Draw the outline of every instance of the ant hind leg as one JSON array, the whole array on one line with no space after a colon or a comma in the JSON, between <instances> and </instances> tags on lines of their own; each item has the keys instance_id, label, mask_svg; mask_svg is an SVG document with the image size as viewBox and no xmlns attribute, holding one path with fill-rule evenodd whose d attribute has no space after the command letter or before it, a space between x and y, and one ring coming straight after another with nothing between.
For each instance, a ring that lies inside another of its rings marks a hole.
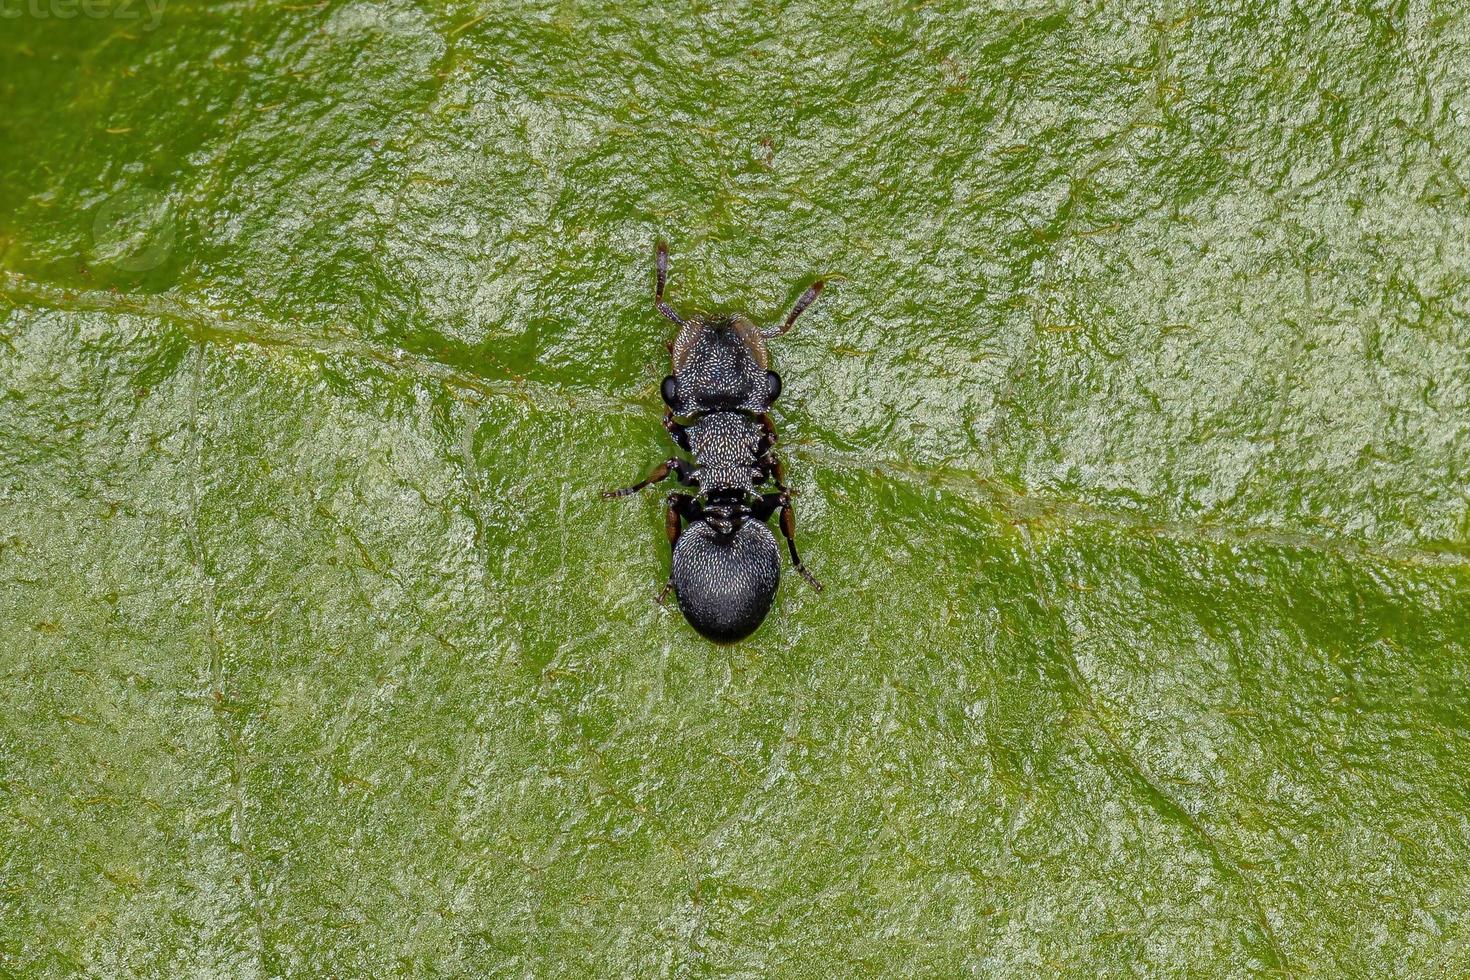
<instances>
[{"instance_id":1,"label":"ant hind leg","mask_svg":"<svg viewBox=\"0 0 1470 980\"><path fill-rule=\"evenodd\" d=\"M800 559L795 540L795 517L790 492L782 492L762 495L760 504L755 510L756 515L763 520L776 510L780 509L780 525L782 533L786 540L794 567L815 591L822 592L824 587L811 573Z\"/></svg>"},{"instance_id":2,"label":"ant hind leg","mask_svg":"<svg viewBox=\"0 0 1470 980\"><path fill-rule=\"evenodd\" d=\"M665 529L672 553L682 532L683 521L694 519L695 498L687 494L672 492L667 497L667 508L665 518ZM665 584L656 600L660 606L665 604L669 593L673 588L672 576Z\"/></svg>"}]
</instances>

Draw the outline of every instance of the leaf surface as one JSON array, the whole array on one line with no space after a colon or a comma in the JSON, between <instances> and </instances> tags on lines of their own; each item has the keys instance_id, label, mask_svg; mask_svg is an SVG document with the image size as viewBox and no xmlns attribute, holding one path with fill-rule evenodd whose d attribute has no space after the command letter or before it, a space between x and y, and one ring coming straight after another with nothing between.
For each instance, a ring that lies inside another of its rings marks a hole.
<instances>
[{"instance_id":1,"label":"leaf surface","mask_svg":"<svg viewBox=\"0 0 1470 980\"><path fill-rule=\"evenodd\" d=\"M344 1L312 5L211 4L10 17L0 43L0 141L0 618L0 969L20 976L818 975L1451 977L1470 972L1470 318L1466 13L1445 5L1148 6L451 4ZM773 352L786 386L776 415L819 597L788 572L769 622L747 643L713 648L652 600L668 571L658 499L597 500L667 455L658 391L669 331L651 307L653 240L673 243L670 301L681 311L739 309L773 323L817 276L831 287Z\"/></svg>"}]
</instances>

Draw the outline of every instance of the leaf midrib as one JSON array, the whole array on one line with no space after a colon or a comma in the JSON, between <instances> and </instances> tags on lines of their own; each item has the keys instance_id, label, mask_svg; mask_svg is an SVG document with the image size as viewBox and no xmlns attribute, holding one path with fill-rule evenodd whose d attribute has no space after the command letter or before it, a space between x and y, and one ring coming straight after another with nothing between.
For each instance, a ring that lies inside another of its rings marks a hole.
<instances>
[{"instance_id":1,"label":"leaf midrib","mask_svg":"<svg viewBox=\"0 0 1470 980\"><path fill-rule=\"evenodd\" d=\"M366 343L345 325L313 329L296 322L288 329L266 318L221 311L196 298L175 293L137 294L98 290L70 290L10 272L0 274L0 295L15 307L146 316L181 327L200 343L233 347L279 348L319 354L344 355L439 385L468 401L502 399L518 401L540 411L643 415L650 409L644 401L515 376L502 380L485 378L424 355ZM835 470L870 473L910 485L936 488L994 511L1002 522L1033 527L1104 526L1146 536L1232 547L1252 544L1399 565L1470 570L1470 549L1449 543L1442 547L1385 544L1347 535L1317 534L1272 524L1244 525L1170 519L1063 497L1031 494L966 468L831 449L808 442L784 444L793 456Z\"/></svg>"}]
</instances>

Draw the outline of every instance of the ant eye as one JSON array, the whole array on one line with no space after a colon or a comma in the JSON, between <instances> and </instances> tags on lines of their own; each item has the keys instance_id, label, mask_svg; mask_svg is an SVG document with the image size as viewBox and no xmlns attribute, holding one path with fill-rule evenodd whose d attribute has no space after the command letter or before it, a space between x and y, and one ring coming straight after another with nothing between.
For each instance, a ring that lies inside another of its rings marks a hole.
<instances>
[{"instance_id":1,"label":"ant eye","mask_svg":"<svg viewBox=\"0 0 1470 980\"><path fill-rule=\"evenodd\" d=\"M661 391L663 401L671 408L675 408L678 401L678 386L676 378L672 375L668 375L662 380Z\"/></svg>"},{"instance_id":2,"label":"ant eye","mask_svg":"<svg viewBox=\"0 0 1470 980\"><path fill-rule=\"evenodd\" d=\"M773 371L766 371L767 375L769 390L769 400L773 403L779 396L782 389L782 381L779 375Z\"/></svg>"}]
</instances>

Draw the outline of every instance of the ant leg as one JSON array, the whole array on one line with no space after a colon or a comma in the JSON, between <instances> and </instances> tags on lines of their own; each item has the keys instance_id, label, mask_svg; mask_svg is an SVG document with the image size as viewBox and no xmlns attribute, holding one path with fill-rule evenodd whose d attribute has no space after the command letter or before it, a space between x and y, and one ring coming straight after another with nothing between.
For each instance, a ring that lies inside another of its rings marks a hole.
<instances>
[{"instance_id":1,"label":"ant leg","mask_svg":"<svg viewBox=\"0 0 1470 980\"><path fill-rule=\"evenodd\" d=\"M824 587L807 569L799 557L795 541L795 520L794 509L789 491L780 493L762 495L760 505L754 510L757 516L768 517L775 509L780 508L780 527L788 545L793 565L813 589L820 593Z\"/></svg>"},{"instance_id":2,"label":"ant leg","mask_svg":"<svg viewBox=\"0 0 1470 980\"><path fill-rule=\"evenodd\" d=\"M687 515L689 506L693 503L694 498L690 495L675 492L666 495L667 508L665 518L665 530L671 549L675 546L682 531L682 519Z\"/></svg>"},{"instance_id":3,"label":"ant leg","mask_svg":"<svg viewBox=\"0 0 1470 980\"><path fill-rule=\"evenodd\" d=\"M653 469L645 479L629 487L608 490L601 493L602 498L608 499L630 495L667 478L672 471L682 485L693 485L693 467L685 460L676 457L672 457Z\"/></svg>"},{"instance_id":4,"label":"ant leg","mask_svg":"<svg viewBox=\"0 0 1470 980\"><path fill-rule=\"evenodd\" d=\"M780 523L782 532L788 544L793 564L797 570L814 590L819 593L823 590L823 586L807 569L800 559L795 542L795 519L794 510L789 493L783 495L783 500Z\"/></svg>"},{"instance_id":5,"label":"ant leg","mask_svg":"<svg viewBox=\"0 0 1470 980\"><path fill-rule=\"evenodd\" d=\"M824 280L818 280L811 285L798 300L780 328L768 328L760 331L762 338L769 339L783 334L791 329L797 319L819 296L825 285Z\"/></svg>"},{"instance_id":6,"label":"ant leg","mask_svg":"<svg viewBox=\"0 0 1470 980\"><path fill-rule=\"evenodd\" d=\"M756 417L763 429L763 438L759 451L762 455L774 448L778 441L778 437L773 421L768 413L763 413Z\"/></svg>"},{"instance_id":7,"label":"ant leg","mask_svg":"<svg viewBox=\"0 0 1470 980\"><path fill-rule=\"evenodd\" d=\"M675 492L667 496L667 507L665 519L665 528L672 552L682 532L682 520L693 519L693 508L696 502L692 496ZM664 605L668 594L673 588L672 577L661 590L656 600L659 605Z\"/></svg>"},{"instance_id":8,"label":"ant leg","mask_svg":"<svg viewBox=\"0 0 1470 980\"><path fill-rule=\"evenodd\" d=\"M768 454L762 458L756 469L757 481L769 478L773 481L781 494L792 495L790 489L785 483L784 476L784 467L780 459L773 454Z\"/></svg>"},{"instance_id":9,"label":"ant leg","mask_svg":"<svg viewBox=\"0 0 1470 980\"><path fill-rule=\"evenodd\" d=\"M691 452L686 427L681 423L675 420L672 410L667 408L663 420L663 425L677 445L686 452Z\"/></svg>"},{"instance_id":10,"label":"ant leg","mask_svg":"<svg viewBox=\"0 0 1470 980\"><path fill-rule=\"evenodd\" d=\"M757 448L758 462L755 474L758 481L770 476L782 493L789 492L789 488L784 484L784 468L779 458L775 456L773 451L778 439L774 424L768 413L762 413L756 417L762 428L762 438Z\"/></svg>"},{"instance_id":11,"label":"ant leg","mask_svg":"<svg viewBox=\"0 0 1470 980\"><path fill-rule=\"evenodd\" d=\"M656 248L656 281L655 306L658 311L679 326L684 326L684 322L678 315L663 299L668 269L668 245L663 239L659 239Z\"/></svg>"}]
</instances>

